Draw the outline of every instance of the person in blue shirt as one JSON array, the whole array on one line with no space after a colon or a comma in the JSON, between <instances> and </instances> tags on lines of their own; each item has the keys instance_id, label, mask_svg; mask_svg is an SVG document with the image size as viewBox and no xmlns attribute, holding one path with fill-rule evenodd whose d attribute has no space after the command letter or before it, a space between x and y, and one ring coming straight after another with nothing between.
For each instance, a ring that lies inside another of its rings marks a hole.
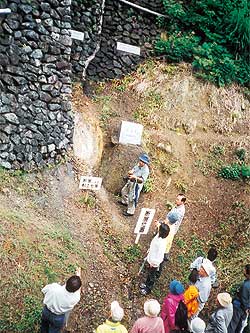
<instances>
[{"instance_id":1,"label":"person in blue shirt","mask_svg":"<svg viewBox=\"0 0 250 333\"><path fill-rule=\"evenodd\" d=\"M229 325L228 329L228 333L240 333L242 332L250 312L250 264L246 264L244 271L244 274L246 278L243 282L239 290L238 294L233 301L233 317Z\"/></svg>"}]
</instances>

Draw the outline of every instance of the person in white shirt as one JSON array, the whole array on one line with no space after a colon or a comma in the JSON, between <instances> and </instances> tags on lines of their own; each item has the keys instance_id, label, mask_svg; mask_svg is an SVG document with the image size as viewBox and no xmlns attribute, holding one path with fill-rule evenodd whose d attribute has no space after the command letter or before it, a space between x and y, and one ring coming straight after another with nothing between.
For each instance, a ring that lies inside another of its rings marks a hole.
<instances>
[{"instance_id":1,"label":"person in white shirt","mask_svg":"<svg viewBox=\"0 0 250 333\"><path fill-rule=\"evenodd\" d=\"M184 194L178 194L176 198L176 206L173 207L169 212L166 217L166 219L164 223L168 224L170 228L170 231L167 244L166 245L164 259L166 262L169 258L169 253L172 246L172 244L174 237L178 231L181 224L183 220L185 213L185 206L186 198Z\"/></svg>"},{"instance_id":2,"label":"person in white shirt","mask_svg":"<svg viewBox=\"0 0 250 333\"><path fill-rule=\"evenodd\" d=\"M65 323L65 317L67 313L69 313L80 300L80 292L82 283L80 276L80 269L78 269L75 275L71 276L66 282L66 284L62 285L55 283L49 284L45 286L42 290L44 297L43 303L44 307L42 313L41 328L40 333L59 333L63 327Z\"/></svg>"},{"instance_id":3,"label":"person in white shirt","mask_svg":"<svg viewBox=\"0 0 250 333\"><path fill-rule=\"evenodd\" d=\"M151 292L152 289L154 285L156 278L160 276L161 269L161 265L164 259L164 254L166 247L166 239L169 233L169 226L165 224L161 224L159 227L159 230L156 236L152 239L147 257L147 261L149 265L149 270L146 282L140 285L142 295L146 295ZM158 275L157 277L157 273L158 271Z\"/></svg>"}]
</instances>

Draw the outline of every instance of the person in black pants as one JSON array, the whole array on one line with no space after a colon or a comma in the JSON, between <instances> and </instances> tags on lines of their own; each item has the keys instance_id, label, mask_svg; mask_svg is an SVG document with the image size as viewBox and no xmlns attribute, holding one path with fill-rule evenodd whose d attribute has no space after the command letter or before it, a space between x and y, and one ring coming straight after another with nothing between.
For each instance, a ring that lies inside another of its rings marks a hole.
<instances>
[{"instance_id":1,"label":"person in black pants","mask_svg":"<svg viewBox=\"0 0 250 333\"><path fill-rule=\"evenodd\" d=\"M159 226L159 230L157 234L153 239L151 242L149 250L147 257L147 261L149 265L148 275L145 284L144 283L140 285L142 295L146 295L151 292L152 289L154 285L155 281L160 275L162 268L162 264L164 260L164 254L166 247L166 239L169 233L170 229L168 225L166 224L162 224Z\"/></svg>"}]
</instances>

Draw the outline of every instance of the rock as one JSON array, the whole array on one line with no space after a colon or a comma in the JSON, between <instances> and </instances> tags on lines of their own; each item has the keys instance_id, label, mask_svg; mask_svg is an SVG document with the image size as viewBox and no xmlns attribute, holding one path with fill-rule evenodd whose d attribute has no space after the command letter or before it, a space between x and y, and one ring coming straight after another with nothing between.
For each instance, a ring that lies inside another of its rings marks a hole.
<instances>
[{"instance_id":1,"label":"rock","mask_svg":"<svg viewBox=\"0 0 250 333\"><path fill-rule=\"evenodd\" d=\"M27 14L31 13L33 9L32 6L28 5L21 4L19 7L25 14Z\"/></svg>"},{"instance_id":2,"label":"rock","mask_svg":"<svg viewBox=\"0 0 250 333\"><path fill-rule=\"evenodd\" d=\"M12 167L10 163L2 160L0 158L0 166L2 166L2 167L7 169L11 169L11 167Z\"/></svg>"},{"instance_id":3,"label":"rock","mask_svg":"<svg viewBox=\"0 0 250 333\"><path fill-rule=\"evenodd\" d=\"M5 119L9 122L13 124L19 124L19 121L17 116L13 113L7 113L5 114L4 115Z\"/></svg>"},{"instance_id":4,"label":"rock","mask_svg":"<svg viewBox=\"0 0 250 333\"><path fill-rule=\"evenodd\" d=\"M182 125L186 134L191 134L195 132L197 125L197 120L193 119L188 120L187 122L183 122Z\"/></svg>"},{"instance_id":5,"label":"rock","mask_svg":"<svg viewBox=\"0 0 250 333\"><path fill-rule=\"evenodd\" d=\"M43 52L39 49L34 50L31 54L31 57L35 59L41 59L43 56Z\"/></svg>"},{"instance_id":6,"label":"rock","mask_svg":"<svg viewBox=\"0 0 250 333\"><path fill-rule=\"evenodd\" d=\"M56 147L55 148L55 144L49 144L48 147L48 152L50 152L54 151Z\"/></svg>"}]
</instances>

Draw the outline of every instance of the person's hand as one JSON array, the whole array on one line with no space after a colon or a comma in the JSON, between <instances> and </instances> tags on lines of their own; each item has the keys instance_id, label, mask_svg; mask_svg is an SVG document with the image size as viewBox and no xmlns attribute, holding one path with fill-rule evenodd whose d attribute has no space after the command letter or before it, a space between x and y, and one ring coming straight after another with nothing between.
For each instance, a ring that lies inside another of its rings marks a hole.
<instances>
[{"instance_id":1,"label":"person's hand","mask_svg":"<svg viewBox=\"0 0 250 333\"><path fill-rule=\"evenodd\" d=\"M128 172L128 176L129 176L133 175L134 171L133 170L129 170Z\"/></svg>"},{"instance_id":2,"label":"person's hand","mask_svg":"<svg viewBox=\"0 0 250 333\"><path fill-rule=\"evenodd\" d=\"M76 275L80 277L81 277L81 267L78 267L75 272L75 276Z\"/></svg>"},{"instance_id":3,"label":"person's hand","mask_svg":"<svg viewBox=\"0 0 250 333\"><path fill-rule=\"evenodd\" d=\"M161 223L160 221L156 220L154 222L155 228L159 228L159 227Z\"/></svg>"}]
</instances>

